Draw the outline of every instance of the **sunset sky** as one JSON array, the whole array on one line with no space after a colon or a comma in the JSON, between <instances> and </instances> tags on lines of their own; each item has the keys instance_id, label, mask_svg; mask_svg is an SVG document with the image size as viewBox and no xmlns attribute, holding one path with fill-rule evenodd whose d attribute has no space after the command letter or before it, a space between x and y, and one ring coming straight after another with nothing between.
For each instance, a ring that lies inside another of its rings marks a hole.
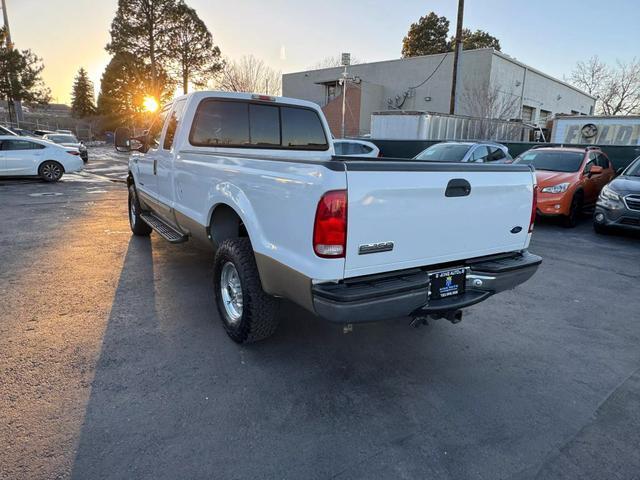
<instances>
[{"instance_id":1,"label":"sunset sky","mask_svg":"<svg viewBox=\"0 0 640 480\"><path fill-rule=\"evenodd\" d=\"M453 29L457 4L455 0L348 1L326 0L319 2L287 0L187 0L188 4L196 9L211 31L224 56L234 59L249 53L263 59L271 66L283 72L302 70L324 58L348 51L361 60L372 61L399 58L402 39L411 23L432 10L449 18ZM519 0L466 0L465 27L484 29L500 39L503 51L536 68L560 78L569 73L576 61L598 54L604 61L629 60L638 55L640 3L635 0L538 0L534 2ZM18 48L30 48L45 61L44 79L52 91L54 102L68 103L73 78L79 66L85 66L99 90L99 80L110 57L104 49L109 39L109 27L116 9L117 0L6 0L13 40Z\"/></svg>"}]
</instances>

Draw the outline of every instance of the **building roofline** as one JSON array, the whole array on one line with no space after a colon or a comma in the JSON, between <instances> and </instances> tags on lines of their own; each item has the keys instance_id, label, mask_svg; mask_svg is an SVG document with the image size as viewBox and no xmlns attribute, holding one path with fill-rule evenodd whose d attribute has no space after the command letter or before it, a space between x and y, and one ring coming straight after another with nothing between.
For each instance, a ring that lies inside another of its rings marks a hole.
<instances>
[{"instance_id":1,"label":"building roofline","mask_svg":"<svg viewBox=\"0 0 640 480\"><path fill-rule=\"evenodd\" d=\"M591 95L584 91L557 78L545 73L518 60L502 52L496 50L492 47L482 48L462 51L463 54L471 53L474 54L489 51L494 55L496 55L519 66L567 87L594 100L598 100L595 96ZM454 52L443 53L417 56L402 58L376 61L372 62L367 62L351 65L348 67L356 67L366 65L373 65L382 63L403 62L420 60L428 57L433 58L437 58L451 54L452 56ZM345 67L336 65L335 67L329 67L310 69L281 74L284 76L315 72L335 70L340 71Z\"/></svg>"},{"instance_id":2,"label":"building roofline","mask_svg":"<svg viewBox=\"0 0 640 480\"><path fill-rule=\"evenodd\" d=\"M502 52L493 49L493 54L502 58L521 67L536 73L551 80L561 84L573 90L594 100L598 98L566 82L541 71L536 68L530 66Z\"/></svg>"}]
</instances>

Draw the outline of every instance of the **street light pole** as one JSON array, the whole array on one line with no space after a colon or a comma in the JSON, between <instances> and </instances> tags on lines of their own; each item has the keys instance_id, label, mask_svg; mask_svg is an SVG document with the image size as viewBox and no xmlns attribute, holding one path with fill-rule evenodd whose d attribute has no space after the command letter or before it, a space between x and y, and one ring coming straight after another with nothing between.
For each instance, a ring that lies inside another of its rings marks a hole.
<instances>
[{"instance_id":1,"label":"street light pole","mask_svg":"<svg viewBox=\"0 0 640 480\"><path fill-rule=\"evenodd\" d=\"M449 112L451 115L455 114L456 100L456 93L460 64L459 66L460 59L460 55L462 48L463 12L464 14L464 0L458 0L458 6L457 21L454 54L452 80L452 86L450 100L450 110Z\"/></svg>"},{"instance_id":2,"label":"street light pole","mask_svg":"<svg viewBox=\"0 0 640 480\"><path fill-rule=\"evenodd\" d=\"M341 138L345 138L345 124L346 102L346 98L348 78L347 67L350 63L350 53L342 53L341 62L344 67L344 70L342 76L342 112L341 134Z\"/></svg>"},{"instance_id":3,"label":"street light pole","mask_svg":"<svg viewBox=\"0 0 640 480\"><path fill-rule=\"evenodd\" d=\"M7 10L6 5L6 0L1 0L1 4L3 15L3 19L6 36L7 46L10 51L13 49L13 45L11 37L10 29ZM12 108L15 114L17 126L19 127L19 122L23 120L23 115L21 101L13 99L8 99L10 119L11 119L11 112ZM18 80L14 77L14 72L8 72L10 84Z\"/></svg>"}]
</instances>

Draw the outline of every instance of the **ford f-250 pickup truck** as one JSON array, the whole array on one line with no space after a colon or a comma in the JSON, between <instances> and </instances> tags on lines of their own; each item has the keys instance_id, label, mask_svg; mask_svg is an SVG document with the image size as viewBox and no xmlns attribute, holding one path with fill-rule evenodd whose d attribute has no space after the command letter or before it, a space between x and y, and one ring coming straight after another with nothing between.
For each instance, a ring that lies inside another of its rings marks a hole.
<instances>
[{"instance_id":1,"label":"ford f-250 pickup truck","mask_svg":"<svg viewBox=\"0 0 640 480\"><path fill-rule=\"evenodd\" d=\"M264 339L276 330L278 299L288 299L325 319L347 325L403 317L425 322L428 315L459 322L462 309L524 282L534 274L542 258L527 252L536 210L535 175L529 166L519 165L430 162L414 160L335 157L330 130L318 105L301 100L239 93L197 92L177 98L164 108L146 133L136 141L125 128L116 132L116 148L121 151L134 150L129 161L129 222L134 235L149 235L153 230L170 242L198 241L214 249L214 293L225 330L234 341L241 343Z\"/></svg>"}]
</instances>

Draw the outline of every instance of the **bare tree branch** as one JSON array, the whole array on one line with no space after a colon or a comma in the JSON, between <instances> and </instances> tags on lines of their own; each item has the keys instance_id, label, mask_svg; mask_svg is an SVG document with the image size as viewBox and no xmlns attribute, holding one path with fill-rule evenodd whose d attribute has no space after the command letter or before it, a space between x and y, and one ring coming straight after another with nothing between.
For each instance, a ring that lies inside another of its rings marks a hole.
<instances>
[{"instance_id":1,"label":"bare tree branch","mask_svg":"<svg viewBox=\"0 0 640 480\"><path fill-rule=\"evenodd\" d=\"M268 66L265 62L251 55L243 57L237 61L227 61L218 80L218 86L221 90L237 92L262 93L270 95L281 95L281 74Z\"/></svg>"}]
</instances>

